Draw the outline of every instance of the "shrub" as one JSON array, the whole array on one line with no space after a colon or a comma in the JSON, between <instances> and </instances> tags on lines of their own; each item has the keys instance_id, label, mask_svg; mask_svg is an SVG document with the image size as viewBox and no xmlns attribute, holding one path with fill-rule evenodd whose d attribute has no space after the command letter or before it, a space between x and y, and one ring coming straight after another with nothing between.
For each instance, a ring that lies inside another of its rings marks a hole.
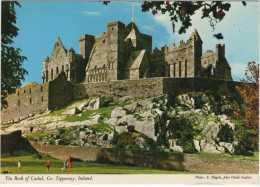
<instances>
[{"instance_id":1,"label":"shrub","mask_svg":"<svg viewBox=\"0 0 260 187\"><path fill-rule=\"evenodd\" d=\"M38 153L36 153L32 155L32 158L37 159L42 159L42 156Z\"/></svg>"}]
</instances>

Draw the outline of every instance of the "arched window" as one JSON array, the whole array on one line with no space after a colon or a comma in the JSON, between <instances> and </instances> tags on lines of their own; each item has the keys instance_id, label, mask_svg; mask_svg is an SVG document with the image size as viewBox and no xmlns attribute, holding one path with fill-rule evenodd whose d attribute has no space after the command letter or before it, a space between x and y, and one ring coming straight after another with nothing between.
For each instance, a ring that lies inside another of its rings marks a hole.
<instances>
[{"instance_id":1,"label":"arched window","mask_svg":"<svg viewBox=\"0 0 260 187\"><path fill-rule=\"evenodd\" d=\"M187 59L185 62L185 77L187 77Z\"/></svg>"},{"instance_id":2,"label":"arched window","mask_svg":"<svg viewBox=\"0 0 260 187\"><path fill-rule=\"evenodd\" d=\"M42 103L44 101L43 97L42 95L41 99Z\"/></svg>"},{"instance_id":3,"label":"arched window","mask_svg":"<svg viewBox=\"0 0 260 187\"><path fill-rule=\"evenodd\" d=\"M175 78L176 76L176 63L174 63L174 65L173 72Z\"/></svg>"},{"instance_id":4,"label":"arched window","mask_svg":"<svg viewBox=\"0 0 260 187\"><path fill-rule=\"evenodd\" d=\"M181 62L179 62L179 77L181 77Z\"/></svg>"},{"instance_id":5,"label":"arched window","mask_svg":"<svg viewBox=\"0 0 260 187\"><path fill-rule=\"evenodd\" d=\"M17 104L18 104L19 107L20 105L20 101L19 99Z\"/></svg>"},{"instance_id":6,"label":"arched window","mask_svg":"<svg viewBox=\"0 0 260 187\"><path fill-rule=\"evenodd\" d=\"M31 105L32 103L32 99L30 97L29 101Z\"/></svg>"},{"instance_id":7,"label":"arched window","mask_svg":"<svg viewBox=\"0 0 260 187\"><path fill-rule=\"evenodd\" d=\"M43 92L43 87L41 85L41 92Z\"/></svg>"},{"instance_id":8,"label":"arched window","mask_svg":"<svg viewBox=\"0 0 260 187\"><path fill-rule=\"evenodd\" d=\"M59 67L56 67L56 74L60 73L59 72Z\"/></svg>"},{"instance_id":9,"label":"arched window","mask_svg":"<svg viewBox=\"0 0 260 187\"><path fill-rule=\"evenodd\" d=\"M212 65L211 68L211 75L214 75L214 69Z\"/></svg>"},{"instance_id":10,"label":"arched window","mask_svg":"<svg viewBox=\"0 0 260 187\"><path fill-rule=\"evenodd\" d=\"M46 70L46 82L48 82L48 70Z\"/></svg>"},{"instance_id":11,"label":"arched window","mask_svg":"<svg viewBox=\"0 0 260 187\"><path fill-rule=\"evenodd\" d=\"M64 73L64 65L62 65L62 70Z\"/></svg>"},{"instance_id":12,"label":"arched window","mask_svg":"<svg viewBox=\"0 0 260 187\"><path fill-rule=\"evenodd\" d=\"M51 69L51 80L53 80L53 69Z\"/></svg>"},{"instance_id":13,"label":"arched window","mask_svg":"<svg viewBox=\"0 0 260 187\"><path fill-rule=\"evenodd\" d=\"M19 89L17 92L18 97L20 94Z\"/></svg>"},{"instance_id":14,"label":"arched window","mask_svg":"<svg viewBox=\"0 0 260 187\"><path fill-rule=\"evenodd\" d=\"M29 92L31 95L31 88L29 88Z\"/></svg>"}]
</instances>

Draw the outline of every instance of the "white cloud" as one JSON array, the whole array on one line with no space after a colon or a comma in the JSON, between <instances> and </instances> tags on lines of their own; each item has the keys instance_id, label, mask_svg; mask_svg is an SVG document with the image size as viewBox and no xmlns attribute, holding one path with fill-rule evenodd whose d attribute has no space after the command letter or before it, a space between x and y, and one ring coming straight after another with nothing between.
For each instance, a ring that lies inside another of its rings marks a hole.
<instances>
[{"instance_id":1,"label":"white cloud","mask_svg":"<svg viewBox=\"0 0 260 187\"><path fill-rule=\"evenodd\" d=\"M92 11L86 11L82 13L84 13L84 14L96 16L98 15L102 15L101 14L100 12Z\"/></svg>"},{"instance_id":2,"label":"white cloud","mask_svg":"<svg viewBox=\"0 0 260 187\"><path fill-rule=\"evenodd\" d=\"M245 75L245 71L247 67L247 63L243 62L234 62L236 63L232 63L230 64L231 68L231 71L233 79L237 81L241 79L245 78L244 73Z\"/></svg>"},{"instance_id":3,"label":"white cloud","mask_svg":"<svg viewBox=\"0 0 260 187\"><path fill-rule=\"evenodd\" d=\"M155 29L151 26L143 25L142 26L141 28L146 29L152 31Z\"/></svg>"}]
</instances>

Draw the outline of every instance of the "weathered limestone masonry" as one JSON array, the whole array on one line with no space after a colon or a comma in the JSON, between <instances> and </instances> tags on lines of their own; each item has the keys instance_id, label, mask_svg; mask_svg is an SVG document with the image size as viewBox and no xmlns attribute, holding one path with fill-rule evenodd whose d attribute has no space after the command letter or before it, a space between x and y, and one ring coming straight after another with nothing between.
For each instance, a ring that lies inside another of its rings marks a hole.
<instances>
[{"instance_id":1,"label":"weathered limestone masonry","mask_svg":"<svg viewBox=\"0 0 260 187\"><path fill-rule=\"evenodd\" d=\"M66 80L65 73L60 73L55 79L44 84L39 85L34 82L27 83L24 87L17 89L15 94L12 94L7 97L8 107L1 111L1 122L18 121L36 113L41 113L47 110L47 109L52 110L58 107L63 106L67 104L72 100L72 87L71 83Z\"/></svg>"},{"instance_id":2,"label":"weathered limestone masonry","mask_svg":"<svg viewBox=\"0 0 260 187\"><path fill-rule=\"evenodd\" d=\"M29 114L37 113L45 111L48 107L49 95L49 84L43 84L39 85L35 82L29 82L31 83L27 83L24 87L17 89L15 94L10 95L9 94L7 98L8 106L7 108L2 110L1 113L1 120L2 122L16 120L14 121L24 118L28 117Z\"/></svg>"},{"instance_id":3,"label":"weathered limestone masonry","mask_svg":"<svg viewBox=\"0 0 260 187\"><path fill-rule=\"evenodd\" d=\"M160 51L156 48L152 51L152 37L141 33L133 21L126 25L118 21L107 23L107 31L98 36L93 36L84 34L79 37L80 50L78 55L71 47L67 52L59 38L56 41L52 52L49 59L48 55L43 63L42 80L43 84L37 85L35 82L29 83L24 87L17 89L17 93L7 96L8 108L1 111L3 122L15 120L19 120L26 117L30 114L42 112L47 109L53 109L65 105L72 100L88 97L111 97L115 100L123 100L161 95L166 93L171 94L175 94L179 88L185 87L195 90L217 90L221 93L230 93L237 83L227 82L232 80L231 73L231 69L225 57L225 46L220 44L216 45L216 52L208 51L202 56L202 40L195 28L190 38L185 44L182 40L177 48L173 43L169 49L166 45ZM57 80L53 80L62 73L64 76ZM209 78L215 78L207 80L200 77ZM170 79L164 78L159 77L170 77ZM149 79L151 77L157 77Z\"/></svg>"},{"instance_id":4,"label":"weathered limestone masonry","mask_svg":"<svg viewBox=\"0 0 260 187\"><path fill-rule=\"evenodd\" d=\"M142 98L155 96L164 94L163 93L163 78L148 78L150 79L128 80L112 81L106 82L86 84L75 84L73 88L73 98L76 99L80 99L88 97L99 97L112 98L116 101L122 101L137 98Z\"/></svg>"},{"instance_id":5,"label":"weathered limestone masonry","mask_svg":"<svg viewBox=\"0 0 260 187\"><path fill-rule=\"evenodd\" d=\"M236 94L235 86L237 86L241 83L238 82L221 80L205 78L168 78L162 77L160 78L153 78L134 80L125 80L105 82L88 84L75 84L73 87L73 99L80 99L88 97L101 97L112 98L117 101L121 101L138 98L143 98L152 97L164 94L168 94L173 96L177 94L178 90L181 88L186 88L195 91L205 91L210 90L220 95Z\"/></svg>"},{"instance_id":6,"label":"weathered limestone masonry","mask_svg":"<svg viewBox=\"0 0 260 187\"><path fill-rule=\"evenodd\" d=\"M84 59L82 55L75 54L75 52L72 47L67 51L64 47L60 39L58 37L57 40L55 44L52 52L50 58L47 56L43 63L42 79L42 83L44 83L54 79L54 77L60 73L61 72L65 72L66 74L67 80L71 82L72 83L78 83L82 81L84 77L84 70L86 66L87 61L85 58L86 58L86 54L85 54Z\"/></svg>"},{"instance_id":7,"label":"weathered limestone masonry","mask_svg":"<svg viewBox=\"0 0 260 187\"><path fill-rule=\"evenodd\" d=\"M142 152L127 150L109 149L89 147L75 146L49 145L45 145L34 141L30 141L30 144L38 151L42 153L47 154L58 159L62 160L66 160L68 155L72 156L71 157L80 159L84 161L111 162L119 164L123 164L154 168L160 169L181 171L200 172L204 173L223 174L259 174L259 169L258 162L247 161L239 160L233 160L221 158L212 157L195 155L167 153L157 152Z\"/></svg>"},{"instance_id":8,"label":"weathered limestone masonry","mask_svg":"<svg viewBox=\"0 0 260 187\"><path fill-rule=\"evenodd\" d=\"M107 31L96 37L92 36L95 38L95 42L91 51L88 63L86 69L86 75L85 82L87 83L102 82L114 80L129 79L137 79L146 77L150 77L150 67L148 59L148 55L151 53L152 43L152 37L141 33L139 31L135 24L132 22L125 26L124 24L118 21L107 23ZM89 51L90 47L86 45L81 47L80 52Z\"/></svg>"}]
</instances>

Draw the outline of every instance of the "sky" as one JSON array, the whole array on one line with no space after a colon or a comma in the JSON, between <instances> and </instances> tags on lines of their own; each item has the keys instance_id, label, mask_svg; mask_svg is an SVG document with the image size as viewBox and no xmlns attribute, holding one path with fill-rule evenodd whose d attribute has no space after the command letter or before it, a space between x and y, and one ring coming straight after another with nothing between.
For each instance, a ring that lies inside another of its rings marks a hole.
<instances>
[{"instance_id":1,"label":"sky","mask_svg":"<svg viewBox=\"0 0 260 187\"><path fill-rule=\"evenodd\" d=\"M178 47L180 40L188 40L195 27L196 28L203 42L203 54L208 50L215 51L215 47L217 43L225 44L226 48L226 58L231 66L233 79L237 81L242 80L248 61L254 61L259 62L259 2L248 2L245 8L241 2L232 2L230 10L222 21L217 24L214 33L209 24L209 20L205 19L201 20L201 16L200 12L196 12L192 17L192 26L188 29L186 33L181 35L178 32L172 33L172 25L168 14L163 14L152 15L151 11L149 12L141 12L141 2L111 2L107 7L101 2L85 2L79 1L73 2L67 1L61 2L27 1L23 1L20 8L16 7L17 19L17 26L20 30L17 37L14 40L14 46L22 49L21 54L29 58L24 63L23 67L29 72L22 84L33 81L41 84L41 74L43 66L43 60L50 55L58 36L67 50L72 46L76 53L79 53L79 46L78 37L83 34L88 34L97 36L106 31L108 22L119 21L125 24L131 23L132 15L132 6L134 3L134 21L141 32L152 36L153 40L152 44L154 49L156 47L160 49L165 43L169 48L174 42ZM220 32L224 35L224 40L218 40L212 35ZM176 23L176 31L178 31L180 24Z\"/></svg>"}]
</instances>

